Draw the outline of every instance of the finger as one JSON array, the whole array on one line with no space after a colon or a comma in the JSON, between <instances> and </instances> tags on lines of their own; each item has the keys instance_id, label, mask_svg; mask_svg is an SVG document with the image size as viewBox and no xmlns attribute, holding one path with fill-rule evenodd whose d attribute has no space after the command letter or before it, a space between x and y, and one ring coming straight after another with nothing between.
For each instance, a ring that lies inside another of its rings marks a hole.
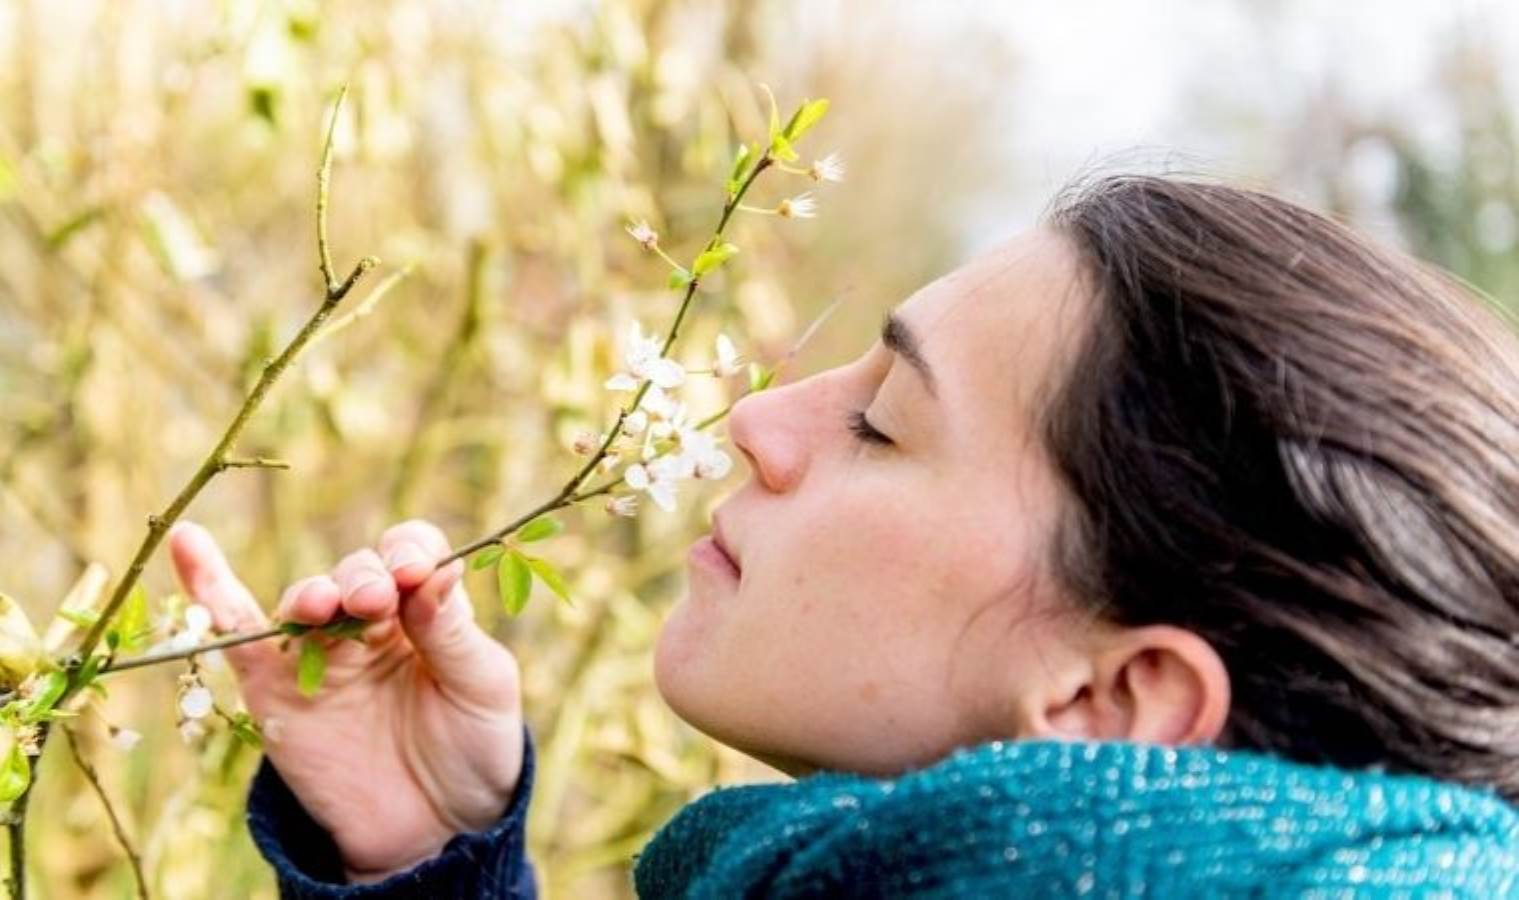
<instances>
[{"instance_id":1,"label":"finger","mask_svg":"<svg viewBox=\"0 0 1519 900\"><path fill-rule=\"evenodd\" d=\"M343 558L333 570L332 577L339 589L342 609L350 615L370 621L394 616L399 596L395 582L379 557L373 550L366 548L354 552Z\"/></svg>"},{"instance_id":2,"label":"finger","mask_svg":"<svg viewBox=\"0 0 1519 900\"><path fill-rule=\"evenodd\" d=\"M447 537L437 526L424 520L413 519L391 527L380 538L379 551L399 590L404 593L415 589L435 572L435 561L452 552Z\"/></svg>"},{"instance_id":3,"label":"finger","mask_svg":"<svg viewBox=\"0 0 1519 900\"><path fill-rule=\"evenodd\" d=\"M168 537L173 565L180 583L188 596L209 609L217 630L224 633L242 633L258 631L268 627L268 620L252 595L233 572L224 555L208 531L192 522L182 521L172 528ZM273 648L262 640L225 649L224 654L241 676L276 659Z\"/></svg>"},{"instance_id":4,"label":"finger","mask_svg":"<svg viewBox=\"0 0 1519 900\"><path fill-rule=\"evenodd\" d=\"M514 709L520 704L517 665L509 651L483 631L474 620L472 609L460 583L464 569L462 561L455 561L438 570L402 601L401 621L408 638L440 685L463 699L497 711Z\"/></svg>"},{"instance_id":5,"label":"finger","mask_svg":"<svg viewBox=\"0 0 1519 900\"><path fill-rule=\"evenodd\" d=\"M331 620L339 610L341 594L338 584L329 575L318 575L301 579L291 584L282 595L277 614L281 620L311 625L322 625Z\"/></svg>"}]
</instances>

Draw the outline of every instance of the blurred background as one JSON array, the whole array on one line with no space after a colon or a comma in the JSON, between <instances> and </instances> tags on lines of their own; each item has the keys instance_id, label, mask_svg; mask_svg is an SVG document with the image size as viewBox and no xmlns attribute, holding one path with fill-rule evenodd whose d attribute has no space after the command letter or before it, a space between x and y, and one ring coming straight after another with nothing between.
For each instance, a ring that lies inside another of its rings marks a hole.
<instances>
[{"instance_id":1,"label":"blurred background","mask_svg":"<svg viewBox=\"0 0 1519 900\"><path fill-rule=\"evenodd\" d=\"M629 219L648 218L677 258L689 259L712 230L735 143L765 137L764 81L788 113L803 97L830 97L833 109L802 144L803 161L838 151L848 171L839 185L768 173L750 195L757 204L815 188L820 214L811 221L740 215L729 234L744 252L704 286L675 356L701 369L720 330L749 358L774 363L824 307L839 305L782 373L785 381L849 359L871 345L880 311L988 245L1032 224L1058 186L1085 165L1206 173L1281 191L1451 269L1505 305L1519 298L1519 181L1514 114L1519 95L1519 7L1497 3L1247 0L1094 2L679 2L660 0L511 4L479 0L0 0L0 560L0 590L19 599L40 629L92 564L119 576L146 526L197 467L260 369L320 301L313 209L320 134L338 85L352 85L337 137L330 234L339 270L370 253L384 262L343 307L364 312L314 346L269 397L238 451L289 459L292 471L234 470L213 481L188 514L214 529L254 590L271 606L286 582L323 570L403 516L429 517L462 544L548 497L579 465L568 449L577 432L611 421L618 334L629 317L664 331L675 308L661 265L622 232ZM745 468L721 483L685 486L679 511L612 520L597 506L568 512L568 532L540 547L570 575L573 607L540 593L518 619L504 616L486 575L471 575L476 614L519 654L541 762L529 833L541 886L550 897L627 897L630 860L654 828L709 786L772 775L682 726L652 691L649 649L664 611L683 589L685 549ZM275 896L241 820L243 796L258 753L220 730L188 746L174 729L174 666L114 676L109 696L76 725L139 853L155 897ZM130 897L135 888L99 805L55 740L32 806L30 857L38 897ZM698 415L723 408L744 386L694 378L684 395ZM175 585L160 557L144 577L157 612L171 607ZM107 722L145 734L130 753L111 746ZM222 703L237 703L226 672L211 673Z\"/></svg>"}]
</instances>

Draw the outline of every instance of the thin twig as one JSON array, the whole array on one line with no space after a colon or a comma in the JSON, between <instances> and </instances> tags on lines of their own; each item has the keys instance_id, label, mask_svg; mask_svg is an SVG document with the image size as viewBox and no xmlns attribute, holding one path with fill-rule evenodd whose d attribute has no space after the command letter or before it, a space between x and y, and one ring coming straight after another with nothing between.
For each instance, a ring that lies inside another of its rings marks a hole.
<instances>
[{"instance_id":1,"label":"thin twig","mask_svg":"<svg viewBox=\"0 0 1519 900\"><path fill-rule=\"evenodd\" d=\"M108 795L99 779L98 773L83 755L78 745L76 736L70 728L64 727L65 740L78 769L92 787L104 808L117 841L125 854L132 870L136 885L138 897L142 900L149 900L149 893L141 864L140 856L127 836L122 823Z\"/></svg>"},{"instance_id":2,"label":"thin twig","mask_svg":"<svg viewBox=\"0 0 1519 900\"><path fill-rule=\"evenodd\" d=\"M327 295L330 297L340 288L334 275L328 239L327 214L334 137L338 120L348 91L348 86L343 84L334 102L318 167L316 207L317 233L320 267Z\"/></svg>"},{"instance_id":3,"label":"thin twig","mask_svg":"<svg viewBox=\"0 0 1519 900\"><path fill-rule=\"evenodd\" d=\"M489 261L488 247L479 239L471 241L468 251L464 306L453 334L439 354L440 365L422 392L416 420L411 429L413 437L407 444L397 465L397 472L392 482L389 499L392 516L399 516L405 512L426 452L428 433L440 415L446 411L446 404L465 366L470 351L477 342L481 324L487 266Z\"/></svg>"},{"instance_id":4,"label":"thin twig","mask_svg":"<svg viewBox=\"0 0 1519 900\"><path fill-rule=\"evenodd\" d=\"M246 458L238 457L227 457L220 462L221 469L234 468L263 468L289 470L292 464L285 460L273 458L259 457Z\"/></svg>"},{"instance_id":5,"label":"thin twig","mask_svg":"<svg viewBox=\"0 0 1519 900\"><path fill-rule=\"evenodd\" d=\"M334 319L308 343L308 349L330 338L358 320L371 314L381 300L390 293L393 288L410 275L414 268L414 264L409 263L401 268L389 274L376 285L362 300L355 304L352 310Z\"/></svg>"},{"instance_id":6,"label":"thin twig","mask_svg":"<svg viewBox=\"0 0 1519 900\"><path fill-rule=\"evenodd\" d=\"M621 434L626 418L637 408L653 381L644 380L629 405L619 410L617 419L598 449L555 496L541 503L532 510L493 532L467 544L440 560L435 567L439 568L487 547L500 543L502 539L536 517L571 504L578 499L605 492L611 488L606 486L584 495L577 495L581 485L607 455L612 444ZM759 158L737 191L731 195L725 205L708 247L716 245L733 213L759 174L773 163L767 149ZM681 324L690 306L700 279L694 276L687 282L684 297L660 352L661 357L666 355L677 338Z\"/></svg>"},{"instance_id":7,"label":"thin twig","mask_svg":"<svg viewBox=\"0 0 1519 900\"><path fill-rule=\"evenodd\" d=\"M98 673L102 675L184 659L191 659L202 654L280 636L286 634L278 625L261 631L233 634L187 648L148 653L108 663L98 668Z\"/></svg>"}]
</instances>

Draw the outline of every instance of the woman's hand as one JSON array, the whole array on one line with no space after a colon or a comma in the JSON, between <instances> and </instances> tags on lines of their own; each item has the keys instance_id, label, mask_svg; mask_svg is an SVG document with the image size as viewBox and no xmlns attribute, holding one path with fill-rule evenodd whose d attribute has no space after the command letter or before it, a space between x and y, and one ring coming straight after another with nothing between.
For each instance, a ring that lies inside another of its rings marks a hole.
<instances>
[{"instance_id":1,"label":"woman's hand","mask_svg":"<svg viewBox=\"0 0 1519 900\"><path fill-rule=\"evenodd\" d=\"M518 668L512 655L476 625L470 603L460 584L464 565L458 560L434 572L435 562L451 552L444 534L432 524L414 520L387 529L376 548L351 552L329 573L300 580L286 588L278 608L279 620L320 626L342 613L370 621L361 643L347 639L330 644L325 680L315 698L306 698L297 691L296 652L265 640L225 650L249 710L265 731L265 753L305 808L334 837L352 881L374 881L437 854L454 833L483 829L504 813L520 775L523 747ZM267 619L207 531L187 521L174 527L169 540L175 569L190 598L209 607L219 632L247 632L269 627Z\"/></svg>"}]
</instances>

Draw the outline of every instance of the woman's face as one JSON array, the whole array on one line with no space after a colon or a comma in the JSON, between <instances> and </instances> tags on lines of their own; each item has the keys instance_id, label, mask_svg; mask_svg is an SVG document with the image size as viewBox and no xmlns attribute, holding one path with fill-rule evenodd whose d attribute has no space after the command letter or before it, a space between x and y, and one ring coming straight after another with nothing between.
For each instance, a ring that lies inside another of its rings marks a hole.
<instances>
[{"instance_id":1,"label":"woman's face","mask_svg":"<svg viewBox=\"0 0 1519 900\"><path fill-rule=\"evenodd\" d=\"M820 767L886 773L929 762L959 746L1019 733L1013 687L1038 674L1042 656L1063 638L1057 618L1037 613L1062 607L1044 564L1059 501L1056 479L1037 432L1040 406L1064 373L1061 363L1088 310L1073 249L1054 232L1034 230L1014 238L921 289L894 310L897 327L854 362L744 399L730 412L730 436L751 467L751 478L715 512L713 525L741 566L737 574L710 560L697 545L689 560L689 590L664 627L656 652L657 685L676 713L714 737L793 773ZM866 442L850 428L857 410L892 443Z\"/></svg>"}]
</instances>

